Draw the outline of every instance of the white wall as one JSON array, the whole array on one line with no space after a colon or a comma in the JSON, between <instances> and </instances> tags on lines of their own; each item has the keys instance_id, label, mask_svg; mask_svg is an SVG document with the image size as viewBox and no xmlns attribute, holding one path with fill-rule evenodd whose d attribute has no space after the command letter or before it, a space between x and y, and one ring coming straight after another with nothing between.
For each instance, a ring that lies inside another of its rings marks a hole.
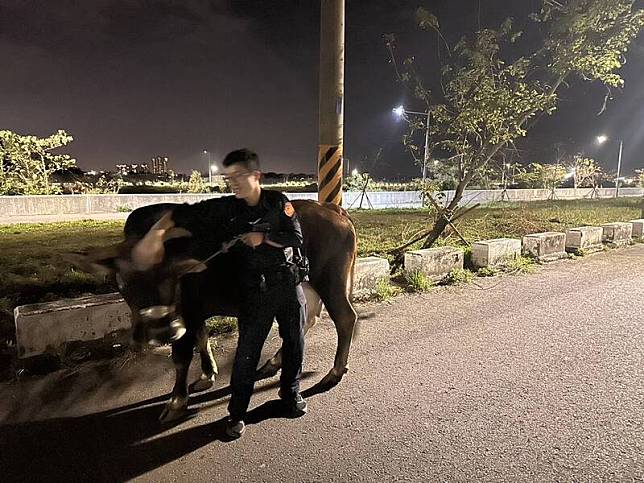
<instances>
[{"instance_id":1,"label":"white wall","mask_svg":"<svg viewBox=\"0 0 644 483\"><path fill-rule=\"evenodd\" d=\"M98 213L112 213L127 209L132 210L145 205L167 202L172 203L195 202L210 198L222 196L221 194L138 194L116 195L107 194L103 195L62 195L40 196L0 196L0 216L19 216L73 213L81 214ZM553 193L549 190L526 189L522 190L507 190L504 195L501 190L466 190L461 204L487 203L501 201L501 197L508 201L534 201L551 199ZM378 209L389 208L421 208L420 193L415 191L397 192L380 192L367 192L362 201L362 207ZM593 196L592 189L582 188L577 189L568 188L555 190L554 199L579 199L595 197L604 198L614 197L614 188L598 189ZM360 204L361 192L345 192L343 206L347 208L357 208ZM644 188L620 188L620 197L644 197ZM317 199L317 193L287 193L290 199ZM455 191L444 191L446 201L452 200Z\"/></svg>"}]
</instances>

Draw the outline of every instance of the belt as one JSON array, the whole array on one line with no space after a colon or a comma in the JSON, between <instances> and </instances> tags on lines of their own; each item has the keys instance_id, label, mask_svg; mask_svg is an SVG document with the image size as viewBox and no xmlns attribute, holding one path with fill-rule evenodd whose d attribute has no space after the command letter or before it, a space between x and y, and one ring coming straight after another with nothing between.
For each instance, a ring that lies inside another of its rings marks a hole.
<instances>
[{"instance_id":1,"label":"belt","mask_svg":"<svg viewBox=\"0 0 644 483\"><path fill-rule=\"evenodd\" d=\"M294 275L288 266L280 266L270 269L247 271L241 275L243 285L247 287L252 288L259 287L263 290L270 286L292 282L294 281Z\"/></svg>"}]
</instances>

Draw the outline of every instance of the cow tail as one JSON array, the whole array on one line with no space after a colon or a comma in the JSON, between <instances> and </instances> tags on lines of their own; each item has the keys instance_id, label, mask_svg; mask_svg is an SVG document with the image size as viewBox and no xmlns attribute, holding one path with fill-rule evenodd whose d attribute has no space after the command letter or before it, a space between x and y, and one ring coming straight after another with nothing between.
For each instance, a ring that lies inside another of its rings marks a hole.
<instances>
[{"instance_id":1,"label":"cow tail","mask_svg":"<svg viewBox=\"0 0 644 483\"><path fill-rule=\"evenodd\" d=\"M357 253L355 252L354 251L351 264L351 268L349 280L348 295L349 301L351 302L353 297L354 279L357 256Z\"/></svg>"}]
</instances>

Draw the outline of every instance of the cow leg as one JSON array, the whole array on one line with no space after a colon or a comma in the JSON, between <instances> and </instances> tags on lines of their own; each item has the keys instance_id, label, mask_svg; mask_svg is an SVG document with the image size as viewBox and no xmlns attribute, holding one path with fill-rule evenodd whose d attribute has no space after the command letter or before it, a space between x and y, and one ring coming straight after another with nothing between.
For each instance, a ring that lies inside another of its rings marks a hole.
<instances>
[{"instance_id":1,"label":"cow leg","mask_svg":"<svg viewBox=\"0 0 644 483\"><path fill-rule=\"evenodd\" d=\"M189 389L191 393L204 391L213 387L218 370L217 365L212 352L207 330L204 323L197 332L197 346L199 350L201 363L202 373L199 379L191 384Z\"/></svg>"},{"instance_id":2,"label":"cow leg","mask_svg":"<svg viewBox=\"0 0 644 483\"><path fill-rule=\"evenodd\" d=\"M354 329L357 319L357 315L350 302L346 293L344 293L340 297L329 297L328 303L325 300L325 306L331 318L335 323L338 336L338 345L333 368L319 383L320 386L329 388L337 385L348 370L348 357Z\"/></svg>"},{"instance_id":3,"label":"cow leg","mask_svg":"<svg viewBox=\"0 0 644 483\"><path fill-rule=\"evenodd\" d=\"M187 413L188 397L188 386L187 379L189 368L192 358L195 339L195 335L193 331L189 330L184 336L172 344L172 357L175 367L176 377L170 400L166 404L159 418L162 423L168 423L184 417Z\"/></svg>"},{"instance_id":4,"label":"cow leg","mask_svg":"<svg viewBox=\"0 0 644 483\"><path fill-rule=\"evenodd\" d=\"M305 336L311 327L315 324L321 313L322 305L321 298L308 282L303 282L302 285L306 299L307 309L306 319L303 331ZM273 357L266 362L256 373L256 379L258 380L273 377L282 366L282 349L280 348Z\"/></svg>"}]
</instances>

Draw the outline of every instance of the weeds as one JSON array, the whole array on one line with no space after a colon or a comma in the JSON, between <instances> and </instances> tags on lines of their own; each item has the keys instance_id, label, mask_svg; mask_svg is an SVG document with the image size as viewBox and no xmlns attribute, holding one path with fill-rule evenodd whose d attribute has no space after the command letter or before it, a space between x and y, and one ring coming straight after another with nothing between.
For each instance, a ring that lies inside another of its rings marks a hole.
<instances>
[{"instance_id":1,"label":"weeds","mask_svg":"<svg viewBox=\"0 0 644 483\"><path fill-rule=\"evenodd\" d=\"M409 271L404 273L404 279L407 289L411 292L426 292L430 290L433 286L433 282L426 276L422 272L415 270L417 271Z\"/></svg>"},{"instance_id":2,"label":"weeds","mask_svg":"<svg viewBox=\"0 0 644 483\"><path fill-rule=\"evenodd\" d=\"M442 284L447 285L458 285L467 284L473 281L473 274L471 271L459 268L451 270L442 280Z\"/></svg>"},{"instance_id":3,"label":"weeds","mask_svg":"<svg viewBox=\"0 0 644 483\"><path fill-rule=\"evenodd\" d=\"M402 293L402 289L401 288L391 284L391 282L386 278L384 278L379 280L374 294L374 298L379 301L383 301L388 300Z\"/></svg>"},{"instance_id":4,"label":"weeds","mask_svg":"<svg viewBox=\"0 0 644 483\"><path fill-rule=\"evenodd\" d=\"M490 277L495 276L498 272L495 268L491 267L481 267L476 273L477 276L482 277Z\"/></svg>"},{"instance_id":5,"label":"weeds","mask_svg":"<svg viewBox=\"0 0 644 483\"><path fill-rule=\"evenodd\" d=\"M234 332L237 328L237 318L232 317L228 317L214 316L216 317L211 317L206 320L206 327L208 331L209 335L217 335Z\"/></svg>"},{"instance_id":6,"label":"weeds","mask_svg":"<svg viewBox=\"0 0 644 483\"><path fill-rule=\"evenodd\" d=\"M531 258L523 256L521 256L509 262L504 268L505 272L516 273L531 273L535 271L537 266L535 261Z\"/></svg>"}]
</instances>

